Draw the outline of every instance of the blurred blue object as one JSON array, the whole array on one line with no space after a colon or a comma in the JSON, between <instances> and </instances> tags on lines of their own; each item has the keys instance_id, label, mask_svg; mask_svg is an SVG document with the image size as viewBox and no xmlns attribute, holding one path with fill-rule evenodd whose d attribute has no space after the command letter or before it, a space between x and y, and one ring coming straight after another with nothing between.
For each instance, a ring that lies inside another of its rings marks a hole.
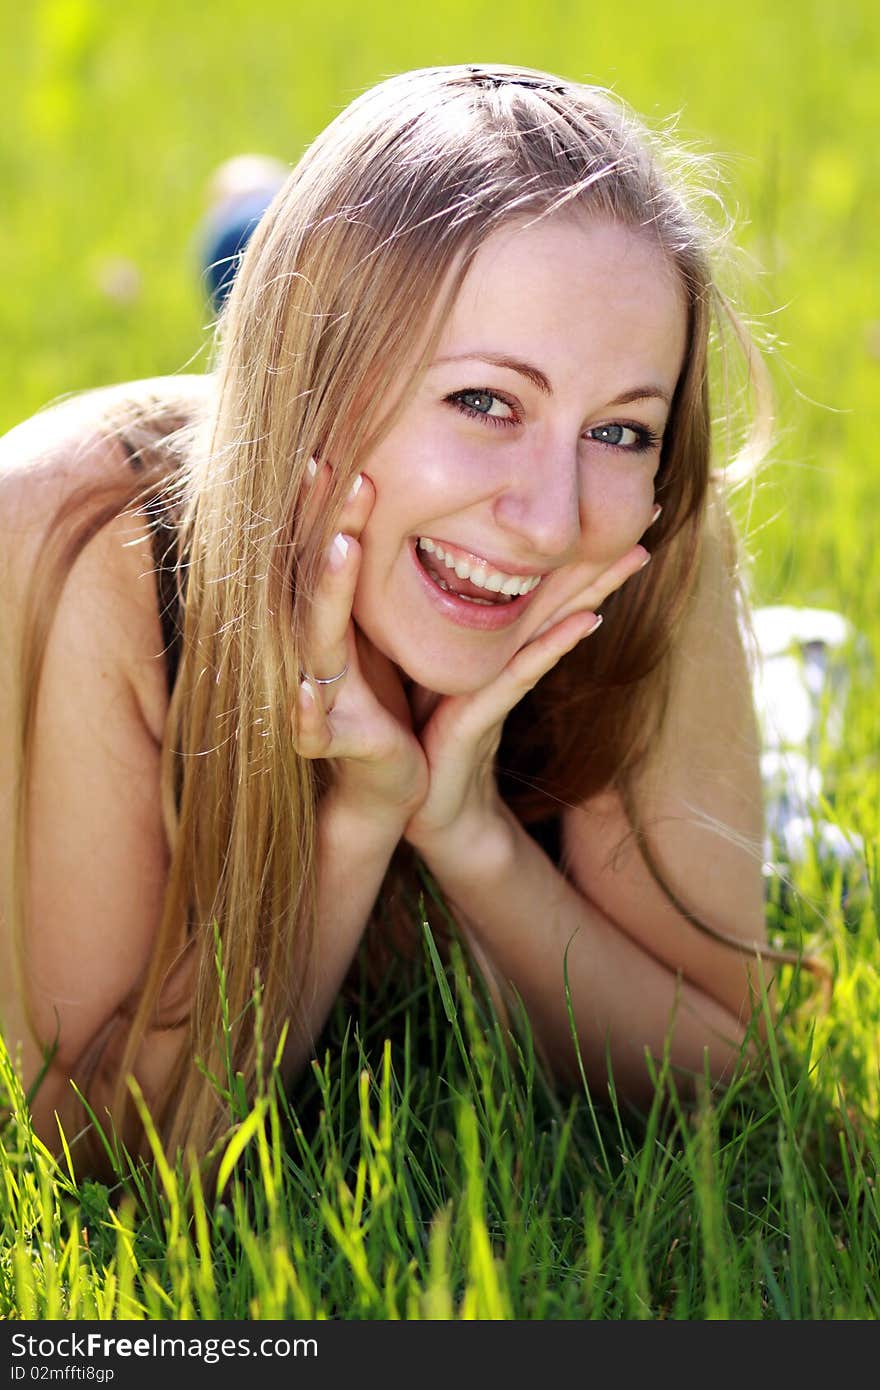
<instances>
[{"instance_id":1,"label":"blurred blue object","mask_svg":"<svg viewBox=\"0 0 880 1390\"><path fill-rule=\"evenodd\" d=\"M271 200L271 196L254 195L217 218L214 226L208 226L201 255L205 290L215 312L219 312L226 301L248 240Z\"/></svg>"},{"instance_id":2,"label":"blurred blue object","mask_svg":"<svg viewBox=\"0 0 880 1390\"><path fill-rule=\"evenodd\" d=\"M204 292L215 313L219 313L226 301L249 239L270 203L285 181L288 171L282 163L268 156L256 154L242 154L225 161L215 170L208 184L208 209L198 233L198 255Z\"/></svg>"}]
</instances>

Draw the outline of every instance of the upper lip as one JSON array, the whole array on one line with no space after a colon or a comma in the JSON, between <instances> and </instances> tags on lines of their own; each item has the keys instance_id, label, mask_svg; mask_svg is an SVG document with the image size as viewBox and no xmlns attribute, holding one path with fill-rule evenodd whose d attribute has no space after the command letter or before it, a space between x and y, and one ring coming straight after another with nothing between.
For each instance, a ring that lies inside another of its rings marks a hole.
<instances>
[{"instance_id":1,"label":"upper lip","mask_svg":"<svg viewBox=\"0 0 880 1390\"><path fill-rule=\"evenodd\" d=\"M499 561L482 553L472 552L439 537L420 532L415 541L423 537L432 541L447 553L472 563L486 565L488 569L497 571L510 577L530 577L538 575L542 576L548 573L547 569L523 563L514 565L506 561Z\"/></svg>"}]
</instances>

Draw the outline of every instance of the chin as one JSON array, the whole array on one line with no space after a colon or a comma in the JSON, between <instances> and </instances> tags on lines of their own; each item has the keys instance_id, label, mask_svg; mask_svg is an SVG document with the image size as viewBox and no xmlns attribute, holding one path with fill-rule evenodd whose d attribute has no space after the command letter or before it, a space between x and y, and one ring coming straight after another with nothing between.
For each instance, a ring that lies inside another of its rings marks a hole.
<instances>
[{"instance_id":1,"label":"chin","mask_svg":"<svg viewBox=\"0 0 880 1390\"><path fill-rule=\"evenodd\" d=\"M479 661L463 659L457 663L439 659L433 659L423 652L414 654L397 651L388 651L389 658L394 662L404 679L440 696L452 696L472 694L484 687L497 677L501 669L496 663L489 664L486 660Z\"/></svg>"},{"instance_id":2,"label":"chin","mask_svg":"<svg viewBox=\"0 0 880 1390\"><path fill-rule=\"evenodd\" d=\"M422 688L442 697L451 696L462 696L472 694L489 684L496 674L483 679L462 677L457 680L447 677L442 677L435 673L423 671L418 675L414 675L410 678Z\"/></svg>"}]
</instances>

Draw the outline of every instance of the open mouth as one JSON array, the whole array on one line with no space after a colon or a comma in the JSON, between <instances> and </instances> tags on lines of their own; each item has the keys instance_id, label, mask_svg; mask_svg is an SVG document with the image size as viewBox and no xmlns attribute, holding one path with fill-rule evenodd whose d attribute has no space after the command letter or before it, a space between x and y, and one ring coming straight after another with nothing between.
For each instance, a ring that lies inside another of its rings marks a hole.
<instances>
[{"instance_id":1,"label":"open mouth","mask_svg":"<svg viewBox=\"0 0 880 1390\"><path fill-rule=\"evenodd\" d=\"M491 568L487 562L452 554L430 538L421 537L415 543L415 553L420 566L440 590L456 598L475 605L492 608L509 607L534 592L543 576L522 576L506 575Z\"/></svg>"}]
</instances>

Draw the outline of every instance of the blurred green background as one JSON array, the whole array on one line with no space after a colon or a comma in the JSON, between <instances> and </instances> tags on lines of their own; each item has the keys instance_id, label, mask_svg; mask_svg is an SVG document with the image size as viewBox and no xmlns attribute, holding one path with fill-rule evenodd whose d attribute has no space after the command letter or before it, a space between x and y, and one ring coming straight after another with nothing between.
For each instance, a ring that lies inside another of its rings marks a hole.
<instances>
[{"instance_id":1,"label":"blurred green background","mask_svg":"<svg viewBox=\"0 0 880 1390\"><path fill-rule=\"evenodd\" d=\"M678 114L678 133L692 148L715 157L752 267L743 307L776 342L771 363L778 394L779 431L771 465L739 506L755 558L755 595L763 602L792 601L843 608L862 628L877 635L877 589L873 518L880 481L874 396L880 368L880 324L875 263L880 92L877 0L740 0L736 3L552 0L542 5L515 0L493 7L457 0L409 6L386 0L327 0L323 3L271 0L141 0L131 7L106 0L3 0L0 149L3 194L0 430L54 397L95 384L206 366L210 316L197 282L196 239L208 178L216 163L240 151L263 150L289 163L340 108L368 85L403 68L477 60L522 63L613 87L652 123Z\"/></svg>"}]
</instances>

